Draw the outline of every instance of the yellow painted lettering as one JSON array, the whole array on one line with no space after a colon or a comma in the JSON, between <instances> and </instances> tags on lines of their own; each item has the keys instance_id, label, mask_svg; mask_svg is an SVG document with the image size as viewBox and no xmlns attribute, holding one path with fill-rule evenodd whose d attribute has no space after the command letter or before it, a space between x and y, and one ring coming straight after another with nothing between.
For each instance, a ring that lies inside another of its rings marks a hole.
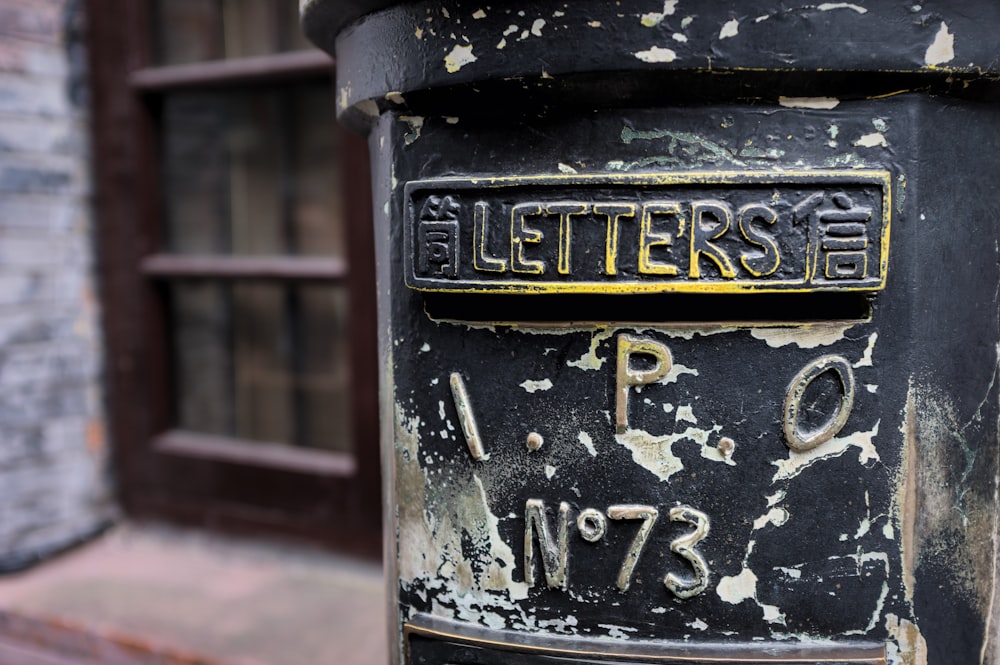
<instances>
[{"instance_id":1,"label":"yellow painted lettering","mask_svg":"<svg viewBox=\"0 0 1000 665\"><path fill-rule=\"evenodd\" d=\"M715 264L723 278L731 279L735 277L735 270L729 258L722 249L711 242L720 238L728 231L732 220L732 209L724 202L712 200L701 200L692 202L692 220L690 238L690 252L689 275L693 280L701 278L700 260L701 256L707 257Z\"/></svg>"},{"instance_id":2,"label":"yellow painted lettering","mask_svg":"<svg viewBox=\"0 0 1000 665\"><path fill-rule=\"evenodd\" d=\"M755 277L765 277L775 273L780 265L780 253L773 236L762 229L753 227L753 223L759 221L772 227L779 215L770 207L763 204L748 204L741 207L737 214L740 233L747 242L763 250L763 254L745 252L741 254L740 261L745 270Z\"/></svg>"},{"instance_id":3,"label":"yellow painted lettering","mask_svg":"<svg viewBox=\"0 0 1000 665\"><path fill-rule=\"evenodd\" d=\"M542 215L542 207L537 203L526 203L513 206L511 214L511 268L514 272L532 274L542 274L545 270L545 262L538 260L529 260L524 257L524 243L530 243L535 244L540 243L543 237L542 231L526 226L526 217Z\"/></svg>"},{"instance_id":4,"label":"yellow painted lettering","mask_svg":"<svg viewBox=\"0 0 1000 665\"><path fill-rule=\"evenodd\" d=\"M619 237L619 223L622 218L634 218L636 211L636 204L594 204L594 215L605 217L607 226L606 242L605 275L616 275Z\"/></svg>"},{"instance_id":5,"label":"yellow painted lettering","mask_svg":"<svg viewBox=\"0 0 1000 665\"><path fill-rule=\"evenodd\" d=\"M570 220L571 216L584 214L590 209L586 203L568 202L554 202L546 205L545 212L549 215L559 215L557 273L564 275L570 274L570 257L571 233Z\"/></svg>"},{"instance_id":6,"label":"yellow painted lettering","mask_svg":"<svg viewBox=\"0 0 1000 665\"><path fill-rule=\"evenodd\" d=\"M657 218L664 218L676 220L678 237L683 234L685 222L679 203L672 201L665 202L650 202L643 205L640 226L640 233L638 263L638 272L644 274L678 275L678 268L674 265L663 262L654 261L651 257L651 248L660 246L669 247L673 245L673 235L667 232L655 230L653 222Z\"/></svg>"}]
</instances>

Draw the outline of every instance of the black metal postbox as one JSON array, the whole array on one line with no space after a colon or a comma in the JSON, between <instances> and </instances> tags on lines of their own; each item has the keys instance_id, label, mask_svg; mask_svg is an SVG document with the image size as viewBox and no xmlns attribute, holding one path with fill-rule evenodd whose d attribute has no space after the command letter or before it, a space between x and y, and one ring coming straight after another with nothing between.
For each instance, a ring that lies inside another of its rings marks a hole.
<instances>
[{"instance_id":1,"label":"black metal postbox","mask_svg":"<svg viewBox=\"0 0 1000 665\"><path fill-rule=\"evenodd\" d=\"M337 56L340 119L368 134L373 161L382 371L382 417L393 660L414 665L587 662L958 665L1000 662L995 612L1000 294L997 184L1000 180L1000 4L986 1L708 2L677 0L470 3L306 0L304 22L314 41Z\"/></svg>"}]
</instances>

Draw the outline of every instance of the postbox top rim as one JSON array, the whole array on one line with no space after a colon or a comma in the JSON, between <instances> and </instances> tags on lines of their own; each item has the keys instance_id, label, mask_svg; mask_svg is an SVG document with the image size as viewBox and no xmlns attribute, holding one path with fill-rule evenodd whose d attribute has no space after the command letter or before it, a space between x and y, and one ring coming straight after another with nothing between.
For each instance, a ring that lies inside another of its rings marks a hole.
<instances>
[{"instance_id":1,"label":"postbox top rim","mask_svg":"<svg viewBox=\"0 0 1000 665\"><path fill-rule=\"evenodd\" d=\"M950 77L997 80L1000 75L1000 39L993 26L1000 24L1000 3L947 0L818 3L788 8L771 0L748 0L737 7L717 3L686 12L683 4L647 0L623 12L621 7L598 0L577 0L573 3L512 0L501 6L455 0L300 0L305 31L316 44L337 57L339 112L413 92L500 80L556 79L581 74L616 77L629 73L677 72L802 74L836 72L888 78L901 74L912 78L902 86L916 85L914 76L929 80Z\"/></svg>"}]
</instances>

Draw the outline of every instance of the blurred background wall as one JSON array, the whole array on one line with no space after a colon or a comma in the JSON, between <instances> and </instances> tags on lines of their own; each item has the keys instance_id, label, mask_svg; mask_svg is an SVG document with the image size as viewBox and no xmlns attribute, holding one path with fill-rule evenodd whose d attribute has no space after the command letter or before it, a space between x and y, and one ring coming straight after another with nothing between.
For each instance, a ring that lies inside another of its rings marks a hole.
<instances>
[{"instance_id":1,"label":"blurred background wall","mask_svg":"<svg viewBox=\"0 0 1000 665\"><path fill-rule=\"evenodd\" d=\"M101 384L103 359L94 273L95 259L90 181L83 11L77 0L0 0L0 572L18 569L90 535L104 526L114 515Z\"/></svg>"}]
</instances>

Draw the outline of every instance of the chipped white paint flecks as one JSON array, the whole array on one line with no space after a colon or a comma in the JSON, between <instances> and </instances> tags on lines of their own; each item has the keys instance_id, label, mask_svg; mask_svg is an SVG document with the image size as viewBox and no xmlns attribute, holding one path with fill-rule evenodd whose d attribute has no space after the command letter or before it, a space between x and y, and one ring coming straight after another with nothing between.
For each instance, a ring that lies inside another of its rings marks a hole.
<instances>
[{"instance_id":1,"label":"chipped white paint flecks","mask_svg":"<svg viewBox=\"0 0 1000 665\"><path fill-rule=\"evenodd\" d=\"M557 472L557 468L552 465L545 465L544 469L547 479L552 479Z\"/></svg>"},{"instance_id":2,"label":"chipped white paint flecks","mask_svg":"<svg viewBox=\"0 0 1000 665\"><path fill-rule=\"evenodd\" d=\"M941 22L939 29L935 36L934 40L925 53L924 59L927 66L933 67L947 63L951 61L955 58L954 45L954 34L949 32L948 26L945 22Z\"/></svg>"},{"instance_id":3,"label":"chipped white paint flecks","mask_svg":"<svg viewBox=\"0 0 1000 665\"><path fill-rule=\"evenodd\" d=\"M569 174L577 174L578 172L575 168L561 162L557 164L557 168L560 173Z\"/></svg>"},{"instance_id":4,"label":"chipped white paint flecks","mask_svg":"<svg viewBox=\"0 0 1000 665\"><path fill-rule=\"evenodd\" d=\"M779 507L775 507L770 509L767 513L754 520L752 530L756 531L763 528L769 524L778 527L783 526L788 520L790 516L786 509Z\"/></svg>"},{"instance_id":5,"label":"chipped white paint flecks","mask_svg":"<svg viewBox=\"0 0 1000 665\"><path fill-rule=\"evenodd\" d=\"M880 132L874 132L863 135L853 142L854 146L870 148L877 147L887 148L888 144L884 135Z\"/></svg>"},{"instance_id":6,"label":"chipped white paint flecks","mask_svg":"<svg viewBox=\"0 0 1000 665\"><path fill-rule=\"evenodd\" d=\"M817 9L821 11L829 11L839 9L849 9L861 14L865 14L868 10L865 8L856 4L844 2L833 2L829 3L824 3L817 6Z\"/></svg>"},{"instance_id":7,"label":"chipped white paint flecks","mask_svg":"<svg viewBox=\"0 0 1000 665\"><path fill-rule=\"evenodd\" d=\"M634 462L656 476L662 481L669 481L670 477L684 469L683 461L672 451L673 445L680 441L690 441L699 445L701 457L716 462L721 462L734 467L735 463L731 458L731 449L724 452L709 444L710 436L722 429L718 424L709 429L688 427L683 431L658 436L639 429L627 429L624 433L615 435L616 442L630 451Z\"/></svg>"},{"instance_id":8,"label":"chipped white paint flecks","mask_svg":"<svg viewBox=\"0 0 1000 665\"><path fill-rule=\"evenodd\" d=\"M532 24L530 31L531 35L538 37L542 37L542 30L546 23L544 19L538 18Z\"/></svg>"},{"instance_id":9,"label":"chipped white paint flecks","mask_svg":"<svg viewBox=\"0 0 1000 665\"><path fill-rule=\"evenodd\" d=\"M386 100L398 105L402 105L406 104L405 99L401 93L397 91L391 91L386 93L384 97Z\"/></svg>"},{"instance_id":10,"label":"chipped white paint flecks","mask_svg":"<svg viewBox=\"0 0 1000 665\"><path fill-rule=\"evenodd\" d=\"M643 51L635 52L633 55L638 59L644 62L651 63L667 63L675 61L678 55L672 49L653 46L651 48Z\"/></svg>"},{"instance_id":11,"label":"chipped white paint flecks","mask_svg":"<svg viewBox=\"0 0 1000 665\"><path fill-rule=\"evenodd\" d=\"M481 8L472 13L472 18L475 19L482 19L486 17L486 12L482 9Z\"/></svg>"},{"instance_id":12,"label":"chipped white paint flecks","mask_svg":"<svg viewBox=\"0 0 1000 665\"><path fill-rule=\"evenodd\" d=\"M763 341L773 348L779 348L793 343L800 348L810 349L822 346L826 346L843 339L847 330L858 324L852 323L832 323L812 324L794 327L758 328L752 328L749 333L755 338Z\"/></svg>"},{"instance_id":13,"label":"chipped white paint flecks","mask_svg":"<svg viewBox=\"0 0 1000 665\"><path fill-rule=\"evenodd\" d=\"M662 384L664 385L676 382L681 375L688 375L699 376L699 371L695 368L691 368L676 362L672 364L670 369L664 377L657 381L658 384Z\"/></svg>"},{"instance_id":14,"label":"chipped white paint flecks","mask_svg":"<svg viewBox=\"0 0 1000 665\"><path fill-rule=\"evenodd\" d=\"M793 97L779 96L779 105L783 107L805 109L816 109L820 110L836 108L840 103L839 99L832 97Z\"/></svg>"},{"instance_id":15,"label":"chipped white paint flecks","mask_svg":"<svg viewBox=\"0 0 1000 665\"><path fill-rule=\"evenodd\" d=\"M697 618L693 621L685 624L687 626L696 630L703 631L708 629L708 624L699 618Z\"/></svg>"},{"instance_id":16,"label":"chipped white paint flecks","mask_svg":"<svg viewBox=\"0 0 1000 665\"><path fill-rule=\"evenodd\" d=\"M671 38L680 43L686 43L688 40L687 36L682 33L672 33Z\"/></svg>"},{"instance_id":17,"label":"chipped white paint flecks","mask_svg":"<svg viewBox=\"0 0 1000 665\"><path fill-rule=\"evenodd\" d=\"M746 600L756 599L756 586L758 579L751 569L744 567L739 574L732 576L725 576L720 579L716 587L716 593L723 602L736 605Z\"/></svg>"},{"instance_id":18,"label":"chipped white paint flecks","mask_svg":"<svg viewBox=\"0 0 1000 665\"><path fill-rule=\"evenodd\" d=\"M519 385L527 392L532 394L539 391L546 391L552 388L553 384L551 380L547 378L539 380L526 380Z\"/></svg>"},{"instance_id":19,"label":"chipped white paint flecks","mask_svg":"<svg viewBox=\"0 0 1000 665\"><path fill-rule=\"evenodd\" d=\"M600 21L593 20L588 22L587 25L592 28L600 28L602 25Z\"/></svg>"},{"instance_id":20,"label":"chipped white paint flecks","mask_svg":"<svg viewBox=\"0 0 1000 665\"><path fill-rule=\"evenodd\" d=\"M419 352L424 353L429 352L431 349L430 344L425 342L421 347L420 346Z\"/></svg>"},{"instance_id":21,"label":"chipped white paint flecks","mask_svg":"<svg viewBox=\"0 0 1000 665\"><path fill-rule=\"evenodd\" d=\"M456 44L453 48L451 52L444 57L445 69L450 73L456 73L464 66L476 61L477 57L473 53L473 46L470 44L466 45Z\"/></svg>"},{"instance_id":22,"label":"chipped white paint flecks","mask_svg":"<svg viewBox=\"0 0 1000 665\"><path fill-rule=\"evenodd\" d=\"M836 437L808 451L798 452L789 450L789 457L785 459L771 462L778 469L772 479L772 483L781 480L786 480L796 477L804 470L819 461L841 456L851 447L857 447L859 452L858 462L863 465L876 461L880 461L880 457L874 445L873 439L878 433L880 421L877 421L871 430L863 432L856 432L843 437Z\"/></svg>"},{"instance_id":23,"label":"chipped white paint flecks","mask_svg":"<svg viewBox=\"0 0 1000 665\"><path fill-rule=\"evenodd\" d=\"M648 27L654 27L662 22L666 17L674 14L678 0L665 0L662 12L651 12L642 14L640 20L642 25Z\"/></svg>"},{"instance_id":24,"label":"chipped white paint flecks","mask_svg":"<svg viewBox=\"0 0 1000 665\"><path fill-rule=\"evenodd\" d=\"M696 425L698 422L697 418L694 416L692 408L690 405L682 405L677 408L675 416L675 422L686 421Z\"/></svg>"},{"instance_id":25,"label":"chipped white paint flecks","mask_svg":"<svg viewBox=\"0 0 1000 665\"><path fill-rule=\"evenodd\" d=\"M862 358L852 365L854 368L869 367L873 366L872 357L873 352L878 336L878 332L873 332L869 337L869 341L867 346L863 353Z\"/></svg>"},{"instance_id":26,"label":"chipped white paint flecks","mask_svg":"<svg viewBox=\"0 0 1000 665\"><path fill-rule=\"evenodd\" d=\"M733 18L726 22L722 27L719 34L719 39L724 39L737 36L739 32L739 19Z\"/></svg>"},{"instance_id":27,"label":"chipped white paint flecks","mask_svg":"<svg viewBox=\"0 0 1000 665\"><path fill-rule=\"evenodd\" d=\"M436 604L443 603L455 608L456 618L498 628L527 627L533 623L516 602L528 597L528 585L511 578L518 562L511 548L499 534L499 519L490 511L483 482L474 473L470 478L457 481L445 490L440 483L432 482L418 461L420 446L419 417L407 417L402 406L396 403L394 439L396 458L397 486L402 493L399 504L397 566L399 582L404 589L420 588L437 593ZM447 491L449 510L428 511L427 506L440 504L439 492ZM463 546L463 530L476 546L472 552Z\"/></svg>"},{"instance_id":28,"label":"chipped white paint flecks","mask_svg":"<svg viewBox=\"0 0 1000 665\"><path fill-rule=\"evenodd\" d=\"M404 144L410 145L420 138L425 119L421 116L412 116L400 115L399 120L406 123L409 127L409 131L404 136ZM394 190L396 186L394 182L392 186Z\"/></svg>"},{"instance_id":29,"label":"chipped white paint flecks","mask_svg":"<svg viewBox=\"0 0 1000 665\"><path fill-rule=\"evenodd\" d=\"M592 457L596 457L598 453L594 445L592 437L585 430L578 433L578 440L586 449Z\"/></svg>"},{"instance_id":30,"label":"chipped white paint flecks","mask_svg":"<svg viewBox=\"0 0 1000 665\"><path fill-rule=\"evenodd\" d=\"M888 665L927 665L928 657L926 642L917 625L904 618L902 619L893 613L886 613L885 618L885 626L890 638L886 653Z\"/></svg>"},{"instance_id":31,"label":"chipped white paint flecks","mask_svg":"<svg viewBox=\"0 0 1000 665\"><path fill-rule=\"evenodd\" d=\"M615 332L611 330L601 330L593 334L588 352L576 360L566 361L568 366L583 370L600 370L604 365L606 358L597 357L597 349L601 342L605 341L611 337Z\"/></svg>"},{"instance_id":32,"label":"chipped white paint flecks","mask_svg":"<svg viewBox=\"0 0 1000 665\"><path fill-rule=\"evenodd\" d=\"M802 574L801 570L796 568L784 567L779 566L774 568L774 570L778 570L787 576L792 579L800 579Z\"/></svg>"}]
</instances>

